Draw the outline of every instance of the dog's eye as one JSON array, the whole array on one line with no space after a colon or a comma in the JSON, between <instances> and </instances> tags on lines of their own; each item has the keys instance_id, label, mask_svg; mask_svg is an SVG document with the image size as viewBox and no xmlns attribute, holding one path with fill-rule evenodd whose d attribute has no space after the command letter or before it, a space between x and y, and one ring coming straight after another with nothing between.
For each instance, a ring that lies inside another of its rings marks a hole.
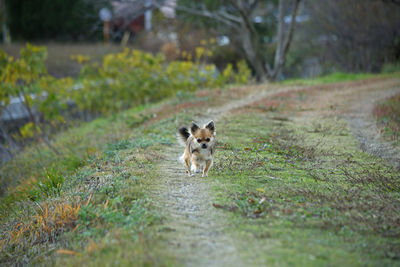
<instances>
[{"instance_id":1,"label":"dog's eye","mask_svg":"<svg viewBox=\"0 0 400 267\"><path fill-rule=\"evenodd\" d=\"M206 141L209 142L210 140L210 138L206 138Z\"/></svg>"},{"instance_id":2,"label":"dog's eye","mask_svg":"<svg viewBox=\"0 0 400 267\"><path fill-rule=\"evenodd\" d=\"M201 141L201 139L197 139L197 142L200 143Z\"/></svg>"}]
</instances>

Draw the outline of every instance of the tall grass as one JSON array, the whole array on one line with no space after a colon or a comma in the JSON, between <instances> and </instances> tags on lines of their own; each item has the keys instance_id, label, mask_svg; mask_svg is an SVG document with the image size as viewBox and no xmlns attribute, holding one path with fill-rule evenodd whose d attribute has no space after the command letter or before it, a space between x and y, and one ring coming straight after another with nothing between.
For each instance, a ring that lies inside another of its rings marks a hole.
<instances>
[{"instance_id":1,"label":"tall grass","mask_svg":"<svg viewBox=\"0 0 400 267\"><path fill-rule=\"evenodd\" d=\"M377 124L380 130L384 137L390 140L395 141L399 139L400 133L400 94L397 94L380 102L376 104L373 110L373 114L377 120Z\"/></svg>"}]
</instances>

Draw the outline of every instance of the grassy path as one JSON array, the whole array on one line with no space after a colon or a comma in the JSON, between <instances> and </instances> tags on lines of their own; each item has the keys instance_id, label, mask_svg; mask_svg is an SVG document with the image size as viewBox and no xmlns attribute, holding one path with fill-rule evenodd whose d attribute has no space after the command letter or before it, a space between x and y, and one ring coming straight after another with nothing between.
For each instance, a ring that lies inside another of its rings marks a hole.
<instances>
[{"instance_id":1,"label":"grassy path","mask_svg":"<svg viewBox=\"0 0 400 267\"><path fill-rule=\"evenodd\" d=\"M150 197L165 219L161 233L166 251L175 256L178 263L187 266L209 266L306 265L336 264L355 265L375 262L384 254L397 249L398 244L370 233L359 235L357 228L344 233L338 233L335 228L347 220L346 225L356 218L334 212L321 213L320 208L324 209L324 202L335 192L327 191L310 177L310 172L324 172L334 167L339 168L342 156L324 156L333 146L339 155L341 150L344 154L364 158L356 163L364 165L360 169L350 164L342 167L366 173L382 167L385 171L376 175L382 178L396 176L393 170L373 158L364 155L360 152L344 121L335 119L327 103L311 110L305 107L315 105L313 100L302 101L304 106L293 111L290 104L293 93L296 98L303 93L302 89L293 87L260 92L239 100L228 102L222 106L207 110L207 118L214 118L217 123L217 135L221 140L215 168L209 178L187 177L183 167L177 160L183 149L174 145L163 152L164 160L157 166L158 176L150 188ZM317 92L316 99L327 98L336 105L334 113L348 119L350 129L366 133L375 131L372 123L367 127L360 121L372 121L365 113L370 112L371 106L366 104L399 91L399 81L390 81L375 81L357 87ZM261 162L243 154L242 149L253 151L251 139L262 136L271 136L272 128L297 151L288 151L289 147L281 143L263 158L259 153L255 153ZM270 101L283 96L279 108L262 113L262 100ZM297 198L303 194L306 199L306 207L322 200L322 207L299 209ZM367 257L364 253L381 243L387 242L386 252L379 250ZM340 177L330 185L340 191L348 183ZM281 153L291 155L296 170L284 170L293 168L292 163L284 163L289 159L276 159ZM323 195L309 198L305 192L310 187ZM279 204L275 201L281 197L274 195L274 188L288 199ZM326 220L332 222L332 226L325 228L317 225ZM359 243L371 242L367 250L360 249ZM247 166L256 163L268 165L261 173L257 165ZM306 167L296 166L302 162L300 153L304 153ZM235 154L236 162L227 165L227 161ZM369 170L366 162L379 164ZM355 101L358 95L366 93L359 103ZM271 210L262 202L270 199ZM376 216L392 217L397 215L388 213ZM354 239L348 241L345 235L354 234ZM283 215L276 215L275 209L283 211ZM380 200L377 206L385 205L386 201ZM377 142L384 143L376 137L372 146ZM303 182L294 182L303 175ZM398 159L398 154L392 154L392 159ZM347 197L348 192L335 198ZM305 91L309 98L313 97L312 93ZM356 207L356 213L365 212ZM310 215L310 222L303 219ZM352 205L353 200L349 199L347 204ZM372 142L364 137L363 142ZM354 94L349 101L347 95ZM264 178L266 182L260 182L259 178ZM392 211L399 210L397 205ZM368 192L370 198L374 192ZM320 169L314 164L321 164ZM327 143L321 146L320 142Z\"/></svg>"},{"instance_id":2,"label":"grassy path","mask_svg":"<svg viewBox=\"0 0 400 267\"><path fill-rule=\"evenodd\" d=\"M213 205L216 200L212 192L210 181L198 175L194 177L188 177L182 164L178 160L184 149L175 144L162 153L164 160L157 166L158 172L158 178L154 179L149 191L149 195L155 206L165 218L161 235L166 242L165 246L169 255L175 255L177 261L185 265L194 266L243 266L257 262L246 255L241 247L247 242L231 232L233 226L226 215L220 210L215 209ZM231 111L248 105L261 97L266 97L275 93L289 91L290 89L285 88L268 91L262 91L248 96L242 99L228 102L220 107L207 109L198 120L205 121L210 118L217 122L225 115ZM255 249L255 245L249 245Z\"/></svg>"},{"instance_id":3,"label":"grassy path","mask_svg":"<svg viewBox=\"0 0 400 267\"><path fill-rule=\"evenodd\" d=\"M222 212L215 209L212 205L215 200L210 191L210 186L207 180L203 179L198 175L194 177L188 177L181 164L177 162L177 158L182 152L182 148L174 146L165 151L164 155L166 159L163 163L158 166L159 170L159 179L155 179L155 183L151 187L151 191L150 196L154 204L161 212L165 219L161 236L166 240L167 244L165 244L168 254L174 255L179 263L189 266L243 266L243 263L239 255L237 247L236 240L226 233L226 228L229 227L229 222Z\"/></svg>"}]
</instances>

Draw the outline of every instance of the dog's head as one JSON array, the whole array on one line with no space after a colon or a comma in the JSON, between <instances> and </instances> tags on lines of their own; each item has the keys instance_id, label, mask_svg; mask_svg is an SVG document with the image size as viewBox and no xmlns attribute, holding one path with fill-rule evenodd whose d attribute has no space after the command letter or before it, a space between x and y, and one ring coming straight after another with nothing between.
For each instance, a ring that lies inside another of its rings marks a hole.
<instances>
[{"instance_id":1,"label":"dog's head","mask_svg":"<svg viewBox=\"0 0 400 267\"><path fill-rule=\"evenodd\" d=\"M190 129L191 133L194 137L195 141L198 144L200 148L205 149L209 148L215 142L215 138L216 134L214 122L210 121L205 125L201 128L195 123L193 122L191 127Z\"/></svg>"}]
</instances>

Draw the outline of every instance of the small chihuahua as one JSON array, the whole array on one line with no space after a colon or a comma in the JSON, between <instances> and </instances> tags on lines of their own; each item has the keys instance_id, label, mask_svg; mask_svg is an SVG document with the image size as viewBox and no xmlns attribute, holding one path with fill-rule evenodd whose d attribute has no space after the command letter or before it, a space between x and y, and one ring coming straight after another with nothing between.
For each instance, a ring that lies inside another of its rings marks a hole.
<instances>
[{"instance_id":1,"label":"small chihuahua","mask_svg":"<svg viewBox=\"0 0 400 267\"><path fill-rule=\"evenodd\" d=\"M181 161L185 163L187 170L188 175L191 176L202 171L202 177L206 177L210 168L213 163L213 155L215 150L216 142L216 133L214 123L215 122L211 121L201 128L195 123L193 122L189 130L188 128L184 127L179 128L178 133L178 139L185 147L184 154L180 157Z\"/></svg>"}]
</instances>

